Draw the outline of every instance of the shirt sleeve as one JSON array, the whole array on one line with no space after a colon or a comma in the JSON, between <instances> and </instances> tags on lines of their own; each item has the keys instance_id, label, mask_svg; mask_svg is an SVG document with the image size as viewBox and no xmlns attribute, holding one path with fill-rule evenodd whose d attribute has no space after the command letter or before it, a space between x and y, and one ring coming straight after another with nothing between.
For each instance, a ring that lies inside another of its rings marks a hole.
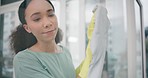
<instances>
[{"instance_id":1,"label":"shirt sleeve","mask_svg":"<svg viewBox=\"0 0 148 78\"><path fill-rule=\"evenodd\" d=\"M40 63L36 57L28 53L29 54L21 53L19 54L17 54L14 59L13 61L14 71L15 78L53 78L50 74L50 73L45 70L47 69L43 67L41 63Z\"/></svg>"}]
</instances>

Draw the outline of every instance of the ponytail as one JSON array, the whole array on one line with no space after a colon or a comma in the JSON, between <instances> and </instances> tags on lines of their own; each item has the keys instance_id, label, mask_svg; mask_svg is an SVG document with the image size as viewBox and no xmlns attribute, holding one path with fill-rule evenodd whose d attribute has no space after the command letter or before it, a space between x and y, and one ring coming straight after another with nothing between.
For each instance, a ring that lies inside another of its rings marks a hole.
<instances>
[{"instance_id":1,"label":"ponytail","mask_svg":"<svg viewBox=\"0 0 148 78\"><path fill-rule=\"evenodd\" d=\"M13 33L9 36L10 38L10 46L13 51L14 49L15 54L16 54L21 51L26 49L27 48L28 48L35 44L37 41L33 34L32 33L28 33L24 28L22 25L19 25L16 29L16 30L12 32Z\"/></svg>"},{"instance_id":2,"label":"ponytail","mask_svg":"<svg viewBox=\"0 0 148 78\"><path fill-rule=\"evenodd\" d=\"M63 37L63 33L61 29L59 27L58 29L55 40L56 44L60 43L62 41Z\"/></svg>"},{"instance_id":3,"label":"ponytail","mask_svg":"<svg viewBox=\"0 0 148 78\"><path fill-rule=\"evenodd\" d=\"M22 25L19 25L16 29L16 30L12 32L13 33L9 36L10 38L10 46L13 51L14 49L15 54L16 54L21 51L26 49L32 46L36 43L37 43L37 41L35 37L32 33L28 33L24 28ZM63 35L62 31L59 27L58 30L55 40L56 44L60 43L62 41Z\"/></svg>"}]
</instances>

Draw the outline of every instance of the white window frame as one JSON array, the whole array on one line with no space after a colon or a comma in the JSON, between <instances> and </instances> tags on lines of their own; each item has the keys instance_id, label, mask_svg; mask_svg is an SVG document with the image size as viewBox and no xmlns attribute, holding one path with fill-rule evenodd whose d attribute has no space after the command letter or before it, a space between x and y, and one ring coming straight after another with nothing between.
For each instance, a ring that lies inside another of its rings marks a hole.
<instances>
[{"instance_id":1,"label":"white window frame","mask_svg":"<svg viewBox=\"0 0 148 78\"><path fill-rule=\"evenodd\" d=\"M143 70L142 68L143 72L143 78L146 78L146 53L145 49L146 51L145 44L145 35L144 28L144 24L143 11L143 3L142 5L141 0L136 0L138 4L140 7L140 13L141 19L140 17L141 23L141 33L142 39L141 37L142 41L142 53L143 51L142 56L142 65L143 67L142 66Z\"/></svg>"},{"instance_id":2,"label":"white window frame","mask_svg":"<svg viewBox=\"0 0 148 78\"><path fill-rule=\"evenodd\" d=\"M136 75L136 67L137 63L136 58L137 57L136 52L136 28L135 13L135 6L134 4L135 0L124 0L124 3L126 8L124 10L126 15L125 16L125 21L128 31L128 37L127 41L128 45L128 54L127 52L128 60L128 78L137 78ZM142 5L140 0L136 0L139 5L140 3L141 11L140 9L141 13L141 16L140 14L141 18L141 30L142 36L141 34L142 38L141 37L142 41L142 53L143 51L142 55L142 59L143 63L142 61L143 64L141 64L143 68L142 71L143 69L143 78L146 78L146 73L145 68L146 70L145 59L146 61L145 56L145 39L144 32L143 28L144 30L143 21L143 17L142 12L143 14L142 10L143 11Z\"/></svg>"}]
</instances>

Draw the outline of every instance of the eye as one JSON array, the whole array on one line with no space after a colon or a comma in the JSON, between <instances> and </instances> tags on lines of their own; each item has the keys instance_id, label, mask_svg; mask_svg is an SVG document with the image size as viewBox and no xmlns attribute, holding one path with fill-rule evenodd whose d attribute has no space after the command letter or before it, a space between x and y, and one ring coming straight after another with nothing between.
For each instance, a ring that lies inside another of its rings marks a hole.
<instances>
[{"instance_id":1,"label":"eye","mask_svg":"<svg viewBox=\"0 0 148 78\"><path fill-rule=\"evenodd\" d=\"M48 17L52 17L56 14L53 12L51 13L50 14L49 12Z\"/></svg>"},{"instance_id":2,"label":"eye","mask_svg":"<svg viewBox=\"0 0 148 78\"><path fill-rule=\"evenodd\" d=\"M33 19L33 21L37 22L40 21L41 18L37 18Z\"/></svg>"}]
</instances>

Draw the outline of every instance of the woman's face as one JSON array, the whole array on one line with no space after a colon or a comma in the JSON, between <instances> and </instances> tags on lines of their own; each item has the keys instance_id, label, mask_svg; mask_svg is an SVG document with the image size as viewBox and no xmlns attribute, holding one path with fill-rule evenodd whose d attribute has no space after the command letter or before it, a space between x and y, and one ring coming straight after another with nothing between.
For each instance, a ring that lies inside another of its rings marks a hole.
<instances>
[{"instance_id":1,"label":"woman's face","mask_svg":"<svg viewBox=\"0 0 148 78\"><path fill-rule=\"evenodd\" d=\"M23 25L27 32L31 33L36 37L37 41L46 42L52 41L55 40L56 34L57 34L58 26L57 18L50 3L49 3L45 0L31 0L31 1L27 7L25 11L25 19L27 24L25 24Z\"/></svg>"}]
</instances>

